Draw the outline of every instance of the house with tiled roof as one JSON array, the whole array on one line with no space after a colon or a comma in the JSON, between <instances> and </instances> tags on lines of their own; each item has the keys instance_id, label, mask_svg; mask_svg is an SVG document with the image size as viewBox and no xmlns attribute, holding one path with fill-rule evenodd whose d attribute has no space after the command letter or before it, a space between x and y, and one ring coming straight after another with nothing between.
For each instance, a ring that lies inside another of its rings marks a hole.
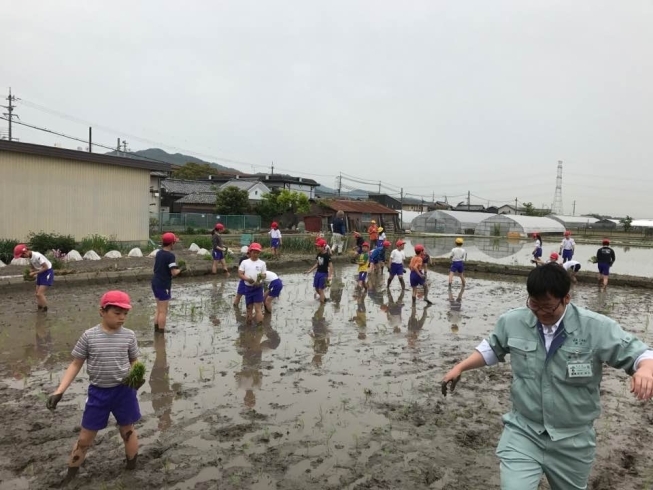
<instances>
[{"instance_id":1,"label":"house with tiled roof","mask_svg":"<svg viewBox=\"0 0 653 490\"><path fill-rule=\"evenodd\" d=\"M372 220L375 220L377 224L384 227L387 233L392 233L400 229L399 212L374 201L342 200L321 200L312 206L310 213L304 217L304 223L307 231L316 232L329 230L332 221L338 211L342 211L345 215L346 225L349 232L367 230Z\"/></svg>"},{"instance_id":2,"label":"house with tiled roof","mask_svg":"<svg viewBox=\"0 0 653 490\"><path fill-rule=\"evenodd\" d=\"M187 202L178 202L183 198L190 195L213 193L213 203L215 206L215 194L217 193L219 186L212 182L208 181L188 180L167 178L161 182L161 211L175 213L184 212L193 212L191 211L182 211L182 205L187 204L195 204Z\"/></svg>"}]
</instances>

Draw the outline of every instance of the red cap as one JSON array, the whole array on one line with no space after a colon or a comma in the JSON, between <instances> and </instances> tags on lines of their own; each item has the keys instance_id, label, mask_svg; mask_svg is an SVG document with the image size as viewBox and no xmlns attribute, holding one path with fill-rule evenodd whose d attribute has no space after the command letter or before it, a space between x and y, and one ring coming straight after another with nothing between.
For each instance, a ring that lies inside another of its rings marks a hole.
<instances>
[{"instance_id":1,"label":"red cap","mask_svg":"<svg viewBox=\"0 0 653 490\"><path fill-rule=\"evenodd\" d=\"M15 260L16 259L21 258L22 254L29 249L28 248L25 244L19 244L14 247L14 251L13 251Z\"/></svg>"},{"instance_id":2,"label":"red cap","mask_svg":"<svg viewBox=\"0 0 653 490\"><path fill-rule=\"evenodd\" d=\"M539 234L539 232L533 232L532 235L534 237L538 236Z\"/></svg>"},{"instance_id":3,"label":"red cap","mask_svg":"<svg viewBox=\"0 0 653 490\"><path fill-rule=\"evenodd\" d=\"M569 236L571 235L571 231L567 230L564 232L564 236Z\"/></svg>"},{"instance_id":4,"label":"red cap","mask_svg":"<svg viewBox=\"0 0 653 490\"><path fill-rule=\"evenodd\" d=\"M327 244L326 240L322 239L318 239L315 243L316 246L319 247L323 247L327 245Z\"/></svg>"},{"instance_id":5,"label":"red cap","mask_svg":"<svg viewBox=\"0 0 653 490\"><path fill-rule=\"evenodd\" d=\"M416 244L418 245L415 245L414 249L416 253L419 253L424 251L424 246L420 244Z\"/></svg>"},{"instance_id":6,"label":"red cap","mask_svg":"<svg viewBox=\"0 0 653 490\"><path fill-rule=\"evenodd\" d=\"M386 239L383 243L383 247L389 247L391 246L391 242L387 240Z\"/></svg>"},{"instance_id":7,"label":"red cap","mask_svg":"<svg viewBox=\"0 0 653 490\"><path fill-rule=\"evenodd\" d=\"M556 261L559 259L559 254L555 252L552 252L550 255L550 259Z\"/></svg>"},{"instance_id":8,"label":"red cap","mask_svg":"<svg viewBox=\"0 0 653 490\"><path fill-rule=\"evenodd\" d=\"M278 228L278 223L276 222L272 222L271 227L274 228Z\"/></svg>"},{"instance_id":9,"label":"red cap","mask_svg":"<svg viewBox=\"0 0 653 490\"><path fill-rule=\"evenodd\" d=\"M261 252L262 251L262 247L259 243L255 242L253 243L251 243L249 247L249 251L257 251Z\"/></svg>"},{"instance_id":10,"label":"red cap","mask_svg":"<svg viewBox=\"0 0 653 490\"><path fill-rule=\"evenodd\" d=\"M369 243L367 242L363 242L361 246L362 247L368 247L369 249Z\"/></svg>"},{"instance_id":11,"label":"red cap","mask_svg":"<svg viewBox=\"0 0 653 490\"><path fill-rule=\"evenodd\" d=\"M108 306L116 306L128 310L132 308L129 295L122 291L116 290L105 292L100 301L100 305L102 309Z\"/></svg>"},{"instance_id":12,"label":"red cap","mask_svg":"<svg viewBox=\"0 0 653 490\"><path fill-rule=\"evenodd\" d=\"M608 245L610 244L610 240L606 238L604 240L603 238L602 244L604 245Z\"/></svg>"},{"instance_id":13,"label":"red cap","mask_svg":"<svg viewBox=\"0 0 653 490\"><path fill-rule=\"evenodd\" d=\"M218 230L222 230L224 229L224 225L222 223L218 223L215 225L215 229Z\"/></svg>"},{"instance_id":14,"label":"red cap","mask_svg":"<svg viewBox=\"0 0 653 490\"><path fill-rule=\"evenodd\" d=\"M396 241L396 246L398 247L403 245L406 243L402 240L400 239Z\"/></svg>"},{"instance_id":15,"label":"red cap","mask_svg":"<svg viewBox=\"0 0 653 490\"><path fill-rule=\"evenodd\" d=\"M178 239L174 233L169 232L162 234L162 242L164 246L170 245L175 243L179 240Z\"/></svg>"}]
</instances>

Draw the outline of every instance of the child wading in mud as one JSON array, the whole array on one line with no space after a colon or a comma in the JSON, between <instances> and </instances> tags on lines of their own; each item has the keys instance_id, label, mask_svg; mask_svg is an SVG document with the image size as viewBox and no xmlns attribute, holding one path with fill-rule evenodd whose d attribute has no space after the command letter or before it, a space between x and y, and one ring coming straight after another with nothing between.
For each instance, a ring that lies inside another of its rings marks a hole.
<instances>
[{"instance_id":1,"label":"child wading in mud","mask_svg":"<svg viewBox=\"0 0 653 490\"><path fill-rule=\"evenodd\" d=\"M107 427L110 412L115 416L125 447L127 469L135 469L137 460L138 440L134 425L141 417L137 396L137 390L144 382L144 378L136 389L122 383L129 374L131 366L138 361L139 350L134 332L123 327L131 305L129 296L121 291L109 291L102 296L99 311L101 323L85 331L77 342L72 352L73 360L67 369L58 388L48 399L46 405L53 412L86 361L90 384L78 439L74 446L70 456L67 474L60 486L65 485L73 479L84 461L87 451L92 444L98 431Z\"/></svg>"}]
</instances>

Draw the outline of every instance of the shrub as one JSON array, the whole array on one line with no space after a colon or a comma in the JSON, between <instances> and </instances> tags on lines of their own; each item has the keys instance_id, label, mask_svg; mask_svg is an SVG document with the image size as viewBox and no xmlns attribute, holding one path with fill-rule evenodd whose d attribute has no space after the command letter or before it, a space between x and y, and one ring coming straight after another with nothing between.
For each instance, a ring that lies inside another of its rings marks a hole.
<instances>
[{"instance_id":1,"label":"shrub","mask_svg":"<svg viewBox=\"0 0 653 490\"><path fill-rule=\"evenodd\" d=\"M55 233L48 233L42 232L36 233L32 232L28 236L29 247L33 250L43 253L45 253L51 250L56 250L60 253L66 254L75 248L76 244L74 237L70 235L62 235Z\"/></svg>"},{"instance_id":2,"label":"shrub","mask_svg":"<svg viewBox=\"0 0 653 490\"><path fill-rule=\"evenodd\" d=\"M197 244L200 248L204 248L210 251L212 250L212 241L211 236L199 235L191 235L183 237L183 248L186 249L193 243Z\"/></svg>"},{"instance_id":3,"label":"shrub","mask_svg":"<svg viewBox=\"0 0 653 490\"><path fill-rule=\"evenodd\" d=\"M98 255L102 256L106 253L112 250L120 250L120 247L113 236L109 237L97 234L95 234L84 237L80 243L80 249L79 251L82 255L91 250L95 251Z\"/></svg>"},{"instance_id":4,"label":"shrub","mask_svg":"<svg viewBox=\"0 0 653 490\"><path fill-rule=\"evenodd\" d=\"M13 258L13 249L19 242L18 240L8 239L0 239L0 258L4 263L9 264Z\"/></svg>"}]
</instances>

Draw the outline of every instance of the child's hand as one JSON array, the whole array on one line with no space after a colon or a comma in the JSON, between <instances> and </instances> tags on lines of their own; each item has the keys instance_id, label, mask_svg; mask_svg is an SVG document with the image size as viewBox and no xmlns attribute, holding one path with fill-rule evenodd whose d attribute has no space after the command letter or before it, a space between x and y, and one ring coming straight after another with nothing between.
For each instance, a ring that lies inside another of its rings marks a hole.
<instances>
[{"instance_id":1,"label":"child's hand","mask_svg":"<svg viewBox=\"0 0 653 490\"><path fill-rule=\"evenodd\" d=\"M29 273L30 277L35 277L37 275L37 271L32 271Z\"/></svg>"},{"instance_id":2,"label":"child's hand","mask_svg":"<svg viewBox=\"0 0 653 490\"><path fill-rule=\"evenodd\" d=\"M62 398L63 394L54 394L49 396L46 403L46 407L51 411L55 410L57 405Z\"/></svg>"},{"instance_id":3,"label":"child's hand","mask_svg":"<svg viewBox=\"0 0 653 490\"><path fill-rule=\"evenodd\" d=\"M144 378L139 380L134 384L133 389L137 390L145 384L145 380Z\"/></svg>"}]
</instances>

